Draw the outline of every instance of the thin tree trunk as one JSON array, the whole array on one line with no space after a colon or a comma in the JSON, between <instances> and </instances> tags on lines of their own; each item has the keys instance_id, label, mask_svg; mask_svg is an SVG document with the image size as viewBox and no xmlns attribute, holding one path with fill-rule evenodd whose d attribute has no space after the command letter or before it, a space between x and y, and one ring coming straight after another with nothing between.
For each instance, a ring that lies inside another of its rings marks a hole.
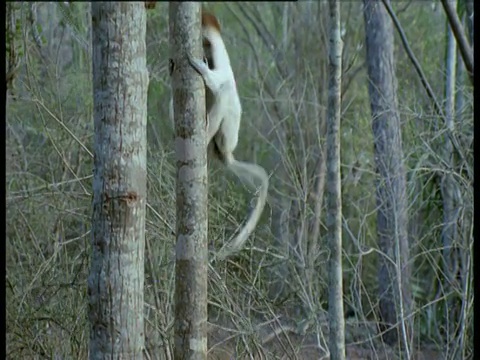
<instances>
[{"instance_id":1,"label":"thin tree trunk","mask_svg":"<svg viewBox=\"0 0 480 360\"><path fill-rule=\"evenodd\" d=\"M283 257L283 260L276 260L274 264L268 268L269 283L268 294L271 301L277 301L283 298L291 290L289 281L290 279L289 259L290 245L289 241L290 237L289 220L291 209L291 201L287 195L288 189L284 184L287 177L287 173L281 159L282 154L275 150L272 155L271 163L279 165L274 178L271 179L271 189L275 188L277 191L273 192L275 200L271 202L272 210L271 225L271 229L273 237L272 242L272 247L279 255ZM272 141L276 145L275 149L281 149L281 144L285 142L285 132L280 126L276 131L275 137Z\"/></svg>"},{"instance_id":2,"label":"thin tree trunk","mask_svg":"<svg viewBox=\"0 0 480 360\"><path fill-rule=\"evenodd\" d=\"M456 61L456 85L455 108L455 116L458 122L462 122L462 117L465 100L464 93L463 93L465 85L465 69L463 61ZM464 16L462 23L465 24L469 21L466 20L467 16ZM459 51L457 48L457 60L459 56Z\"/></svg>"},{"instance_id":3,"label":"thin tree trunk","mask_svg":"<svg viewBox=\"0 0 480 360\"><path fill-rule=\"evenodd\" d=\"M327 143L322 143L320 139L326 139L327 107L317 108L314 109L314 118L318 120L318 132L320 138L318 142L319 149L318 150L316 170L316 180L314 184L314 195L312 200L314 204L314 210L313 219L309 233L308 255L307 258L307 278L309 287L314 289L315 292L318 291L318 281L315 280L318 275L317 270L315 265L319 255L322 242L320 229L322 220L322 212L324 201L326 177L327 158L325 144ZM317 87L317 91L315 91L312 100L317 103L326 103L328 100L328 91L323 90L328 88L328 75L324 77L324 73L328 73L328 63L322 68Z\"/></svg>"},{"instance_id":4,"label":"thin tree trunk","mask_svg":"<svg viewBox=\"0 0 480 360\"><path fill-rule=\"evenodd\" d=\"M342 213L341 190L340 161L340 133L341 97L342 51L342 40L340 34L340 0L329 0L330 20L329 63L329 84L327 126L327 158L326 162L327 170L327 216L326 220L327 230L327 239L330 251L329 268L329 321L330 337L329 341L330 359L335 360L345 359L345 344L343 298L342 244Z\"/></svg>"},{"instance_id":5,"label":"thin tree trunk","mask_svg":"<svg viewBox=\"0 0 480 360\"><path fill-rule=\"evenodd\" d=\"M474 48L474 11L473 0L466 0L466 11L467 18L466 20L469 36L470 45L473 51Z\"/></svg>"},{"instance_id":6,"label":"thin tree trunk","mask_svg":"<svg viewBox=\"0 0 480 360\"><path fill-rule=\"evenodd\" d=\"M95 131L92 234L92 262L88 280L90 337L89 359L143 359L144 339L144 319L143 315L144 281L145 210L146 202L146 137L148 74L146 64L146 15L143 3L95 2L92 6L92 19L94 122Z\"/></svg>"},{"instance_id":7,"label":"thin tree trunk","mask_svg":"<svg viewBox=\"0 0 480 360\"><path fill-rule=\"evenodd\" d=\"M409 351L409 328L406 317L410 314L411 294L409 286L409 250L406 213L407 209L406 186L400 123L397 101L394 59L394 41L392 24L383 4L377 0L364 0L364 14L369 84L369 92L372 116L372 129L374 137L374 158L378 177L376 186L377 206L377 233L380 250L384 253L379 259L379 307L384 340L389 344L397 343L399 331L397 323L401 325L401 333L405 350Z\"/></svg>"},{"instance_id":8,"label":"thin tree trunk","mask_svg":"<svg viewBox=\"0 0 480 360\"><path fill-rule=\"evenodd\" d=\"M322 215L323 200L325 191L326 171L326 166L327 157L325 152L321 152L319 155L318 164L316 175L317 179L314 185L314 195L313 199L314 203L314 218L309 233L310 237L308 245L307 268L307 282L308 286L313 287L313 284L317 284L319 283L315 280L317 275L315 266L320 250L320 231ZM318 116L316 117L320 122L327 117L325 116Z\"/></svg>"},{"instance_id":9,"label":"thin tree trunk","mask_svg":"<svg viewBox=\"0 0 480 360\"><path fill-rule=\"evenodd\" d=\"M443 196L443 209L444 221L442 234L444 265L445 274L447 275L447 282L450 282L452 273L451 252L454 240L456 219L455 221L454 197L453 199L454 185L452 175L447 172L443 178L442 190ZM456 59L456 43L451 29L447 26L447 40L446 63L445 98L445 105L446 125L450 131L454 131L455 101ZM453 166L453 155L452 144L447 137L445 144L445 154L447 163ZM456 4L456 0L453 0Z\"/></svg>"},{"instance_id":10,"label":"thin tree trunk","mask_svg":"<svg viewBox=\"0 0 480 360\"><path fill-rule=\"evenodd\" d=\"M459 263L458 254L456 250L458 239L458 231L457 227L459 210L455 196L459 190L456 185L453 174L449 171L446 171L443 176L441 189L443 202L443 224L442 235L443 253L444 271L445 277L444 290L447 294L454 290L456 286L454 285ZM457 48L454 35L447 22L447 48L446 53L445 108L446 126L450 132L454 133L455 104L456 58ZM460 306L454 297L454 293L448 297L448 311L446 325L446 331L450 340L454 340L457 325L459 321ZM449 138L446 136L444 152L445 160L451 169L455 169L456 167L454 159L453 146ZM452 7L456 8L456 0L450 0Z\"/></svg>"},{"instance_id":11,"label":"thin tree trunk","mask_svg":"<svg viewBox=\"0 0 480 360\"><path fill-rule=\"evenodd\" d=\"M201 3L189 2L171 2L169 10L171 58L174 64L172 78L176 139L177 185L176 189L177 207L176 211L177 221L176 231L177 237L176 251L175 322L175 346L174 355L175 359L207 359L207 286L208 264L207 231L208 223L207 200L207 162L205 96L204 83L200 75L188 64L187 53L197 58L203 58L201 35Z\"/></svg>"}]
</instances>

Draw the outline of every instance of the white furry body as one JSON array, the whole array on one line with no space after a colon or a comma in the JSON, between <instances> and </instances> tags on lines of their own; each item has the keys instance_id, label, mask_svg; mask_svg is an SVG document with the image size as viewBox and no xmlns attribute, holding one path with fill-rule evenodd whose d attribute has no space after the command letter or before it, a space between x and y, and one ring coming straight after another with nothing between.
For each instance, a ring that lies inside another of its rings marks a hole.
<instances>
[{"instance_id":1,"label":"white furry body","mask_svg":"<svg viewBox=\"0 0 480 360\"><path fill-rule=\"evenodd\" d=\"M225 154L232 154L238 143L238 136L242 111L241 105L237 91L234 75L230 63L229 57L223 41L219 33L215 30L205 29L203 32L204 37L211 43L211 53L215 67L213 70L209 69L207 64L200 60L194 59L190 59L191 64L202 76L206 85L211 91L215 98L214 104L207 115L208 127L208 144L214 138L220 151ZM217 135L225 137L222 139L217 139Z\"/></svg>"},{"instance_id":2,"label":"white furry body","mask_svg":"<svg viewBox=\"0 0 480 360\"><path fill-rule=\"evenodd\" d=\"M227 168L256 188L254 178L261 181L260 191L256 206L246 223L237 236L223 247L216 257L222 259L240 250L257 225L265 205L268 191L268 176L264 169L256 164L237 161L234 157L233 153L238 143L238 136L242 111L241 105L232 68L231 68L229 56L222 38L217 29L209 27L203 27L203 36L211 45L211 54L215 68L209 69L208 65L202 61L189 56L190 63L202 76L206 85L211 91L215 99L211 108L207 115L208 129L208 143L214 142L217 155Z\"/></svg>"}]
</instances>

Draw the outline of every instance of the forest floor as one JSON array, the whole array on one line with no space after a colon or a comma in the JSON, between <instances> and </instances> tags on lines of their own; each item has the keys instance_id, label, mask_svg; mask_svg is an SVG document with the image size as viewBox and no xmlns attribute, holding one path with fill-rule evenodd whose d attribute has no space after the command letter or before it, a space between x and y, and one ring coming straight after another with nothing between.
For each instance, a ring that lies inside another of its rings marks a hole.
<instances>
[{"instance_id":1,"label":"forest floor","mask_svg":"<svg viewBox=\"0 0 480 360\"><path fill-rule=\"evenodd\" d=\"M325 346L328 342L328 332L323 329L318 333L311 328L301 334L292 326L282 324L281 327L277 321L275 326L266 325L254 335L249 337L236 331L228 330L229 327L210 324L209 339L209 351L208 358L216 360L247 359L330 359ZM385 344L375 332L373 323L360 326L349 321L346 326L346 358L350 360L395 360L408 358L405 354L394 348ZM432 346L419 345L418 348L413 349L410 359L415 360L440 360L444 359L442 352ZM254 337L258 341L251 341ZM323 332L323 336L317 335Z\"/></svg>"}]
</instances>

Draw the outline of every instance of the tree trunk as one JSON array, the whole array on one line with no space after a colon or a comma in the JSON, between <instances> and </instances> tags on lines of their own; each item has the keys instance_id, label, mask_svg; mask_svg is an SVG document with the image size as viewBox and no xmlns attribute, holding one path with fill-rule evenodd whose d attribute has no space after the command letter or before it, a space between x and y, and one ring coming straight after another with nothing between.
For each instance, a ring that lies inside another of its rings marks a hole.
<instances>
[{"instance_id":1,"label":"tree trunk","mask_svg":"<svg viewBox=\"0 0 480 360\"><path fill-rule=\"evenodd\" d=\"M96 3L92 3L94 124L95 131L93 195L92 244L93 250L91 268L88 280L90 335L89 359L143 359L144 335L143 303L144 295L144 247L146 192L146 135L148 74L146 66L146 14L142 3Z\"/></svg>"},{"instance_id":2,"label":"tree trunk","mask_svg":"<svg viewBox=\"0 0 480 360\"><path fill-rule=\"evenodd\" d=\"M400 124L396 92L396 81L394 61L394 42L392 25L382 2L374 0L364 0L364 14L366 41L366 54L368 66L369 89L372 117L372 129L374 137L374 157L378 179L376 185L377 207L377 233L380 250L385 254L379 257L379 300L381 328L384 340L390 344L396 343L399 333L396 323L401 324L403 342L407 351L409 342L406 322L411 302L411 294L409 286L409 250L406 212L407 208L406 187Z\"/></svg>"},{"instance_id":3,"label":"tree trunk","mask_svg":"<svg viewBox=\"0 0 480 360\"><path fill-rule=\"evenodd\" d=\"M341 97L342 53L342 40L340 34L340 0L329 0L330 15L329 64L329 82L326 147L327 157L326 163L327 169L327 216L326 220L327 230L327 239L330 251L329 266L329 320L330 336L329 340L330 354L330 359L335 360L345 359L345 345L343 297L342 250L342 214L341 191L340 160L340 135Z\"/></svg>"},{"instance_id":4,"label":"tree trunk","mask_svg":"<svg viewBox=\"0 0 480 360\"><path fill-rule=\"evenodd\" d=\"M207 359L207 286L208 264L207 233L208 222L207 201L207 162L205 96L204 81L188 63L187 52L197 58L203 58L200 24L201 3L187 2L171 2L169 10L171 57L174 63L172 78L176 138L177 184L176 190L177 204L177 223L175 307L175 359Z\"/></svg>"},{"instance_id":5,"label":"tree trunk","mask_svg":"<svg viewBox=\"0 0 480 360\"><path fill-rule=\"evenodd\" d=\"M442 240L443 248L444 290L447 294L451 292L453 293L447 297L448 301L448 312L446 315L446 331L449 339L454 340L456 329L460 319L460 309L461 305L455 295L455 288L461 286L460 284L454 285L460 264L458 248L458 221L459 211L458 200L456 194L460 193L453 175L448 169L443 175L441 187L443 204L443 219ZM445 93L445 108L446 126L451 133L454 133L455 129L454 121L455 117L455 102L456 60L457 48L454 35L447 22L447 45L445 62L446 66ZM446 136L444 152L445 162L449 165L450 169L457 169L454 159L453 144L451 143L450 138ZM457 3L456 0L450 0L452 8L456 8Z\"/></svg>"},{"instance_id":6,"label":"tree trunk","mask_svg":"<svg viewBox=\"0 0 480 360\"><path fill-rule=\"evenodd\" d=\"M463 61L456 60L456 77L457 83L456 81L457 90L455 98L455 116L458 122L462 122L462 117L464 105L464 93L463 93L465 85L465 69ZM467 16L464 16L463 19L462 24L467 24ZM460 55L457 47L457 56L456 54L457 60Z\"/></svg>"},{"instance_id":7,"label":"tree trunk","mask_svg":"<svg viewBox=\"0 0 480 360\"><path fill-rule=\"evenodd\" d=\"M474 9L473 0L466 0L466 12L467 18L466 20L469 37L469 39L470 45L473 50L474 46Z\"/></svg>"},{"instance_id":8,"label":"tree trunk","mask_svg":"<svg viewBox=\"0 0 480 360\"><path fill-rule=\"evenodd\" d=\"M287 172L281 158L282 154L275 150L272 155L272 159L271 164L278 164L278 168L275 175L270 181L270 188L279 190L274 193L274 201L271 202L272 209L271 224L271 229L273 237L271 245L275 252L282 256L283 260L276 260L272 266L267 267L269 282L268 294L271 301L278 301L286 296L291 289L289 287L290 271L288 262L290 249L289 238L290 238L289 219L291 208L291 201L284 195L288 191L284 184L287 177ZM276 130L275 138L271 141L277 146L276 149L280 149L282 141L285 141L285 132L281 127Z\"/></svg>"}]
</instances>

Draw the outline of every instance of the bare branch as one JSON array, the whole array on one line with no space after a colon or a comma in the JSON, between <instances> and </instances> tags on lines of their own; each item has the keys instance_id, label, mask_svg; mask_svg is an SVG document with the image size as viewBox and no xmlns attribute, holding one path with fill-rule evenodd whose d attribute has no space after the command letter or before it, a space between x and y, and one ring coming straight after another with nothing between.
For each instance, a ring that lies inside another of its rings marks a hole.
<instances>
[{"instance_id":1,"label":"bare branch","mask_svg":"<svg viewBox=\"0 0 480 360\"><path fill-rule=\"evenodd\" d=\"M469 74L473 85L474 69L473 52L471 47L466 36L462 25L455 8L453 7L451 3L446 0L440 0L443 6L449 22L451 28L456 40L466 68Z\"/></svg>"},{"instance_id":2,"label":"bare branch","mask_svg":"<svg viewBox=\"0 0 480 360\"><path fill-rule=\"evenodd\" d=\"M288 79L288 73L287 69L284 65L284 58L282 52L278 51L277 44L274 37L270 33L265 25L257 15L252 11L248 13L244 6L239 6L239 9L245 17L251 24L263 42L268 51L270 52L281 75L283 79ZM255 16L255 18L252 17Z\"/></svg>"},{"instance_id":3,"label":"bare branch","mask_svg":"<svg viewBox=\"0 0 480 360\"><path fill-rule=\"evenodd\" d=\"M425 90L433 105L435 113L441 117L446 123L446 118L444 113L418 61L412 51L402 27L399 21L390 5L389 0L382 0L382 1L398 32L404 48L418 75ZM472 171L465 158L456 138L452 133L450 129L446 129L447 134L455 148L455 150L465 165L470 179L473 179Z\"/></svg>"}]
</instances>

